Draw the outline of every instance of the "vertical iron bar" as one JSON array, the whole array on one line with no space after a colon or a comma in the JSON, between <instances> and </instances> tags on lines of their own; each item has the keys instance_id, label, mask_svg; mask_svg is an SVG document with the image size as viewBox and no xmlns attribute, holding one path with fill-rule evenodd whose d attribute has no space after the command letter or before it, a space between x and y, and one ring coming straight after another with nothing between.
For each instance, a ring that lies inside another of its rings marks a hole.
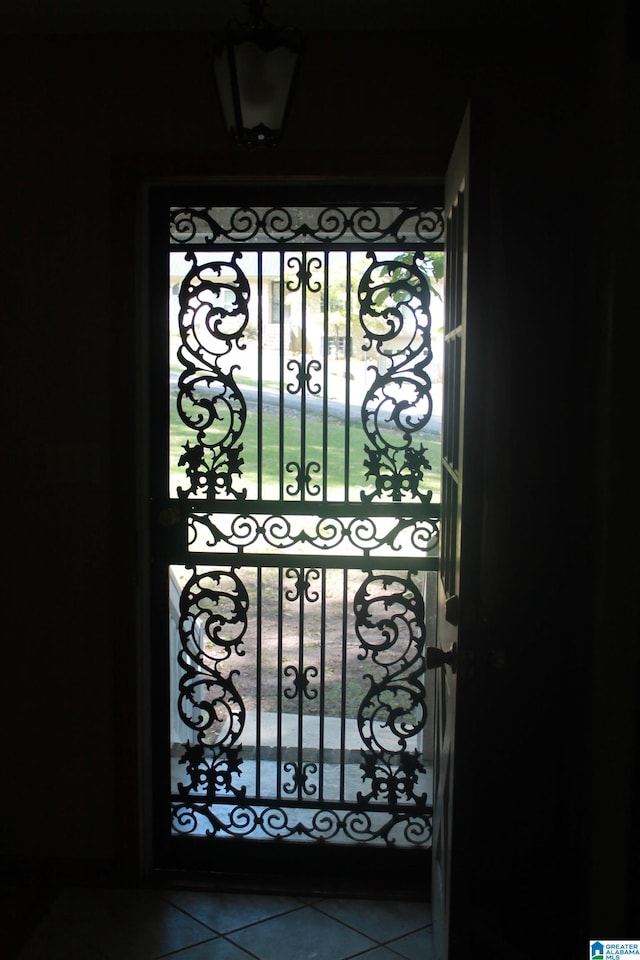
<instances>
[{"instance_id":1,"label":"vertical iron bar","mask_svg":"<svg viewBox=\"0 0 640 960\"><path fill-rule=\"evenodd\" d=\"M351 339L351 251L346 252L346 279L345 302L345 320L346 324L345 335L345 404L345 501L349 502L350 496L350 388L349 373L350 365L348 361Z\"/></svg>"},{"instance_id":2,"label":"vertical iron bar","mask_svg":"<svg viewBox=\"0 0 640 960\"><path fill-rule=\"evenodd\" d=\"M263 308L263 258L262 251L258 251L258 331L257 342L258 346L257 355L257 499L262 500L263 484L263 373L263 323L264 319Z\"/></svg>"},{"instance_id":3,"label":"vertical iron bar","mask_svg":"<svg viewBox=\"0 0 640 960\"><path fill-rule=\"evenodd\" d=\"M285 380L284 363L285 358L284 347L284 299L285 295L284 250L280 250L280 274L279 278L280 290L279 315L279 341L280 345L279 368L279 436L280 440L279 447L279 498L282 502L284 498L284 391Z\"/></svg>"},{"instance_id":4,"label":"vertical iron bar","mask_svg":"<svg viewBox=\"0 0 640 960\"><path fill-rule=\"evenodd\" d=\"M324 799L324 759L325 737L325 698L326 644L326 597L327 583L326 576L327 572L324 566L321 573L321 609L320 648L320 669L319 673L320 685L319 728L319 802L322 803Z\"/></svg>"},{"instance_id":5,"label":"vertical iron bar","mask_svg":"<svg viewBox=\"0 0 640 960\"><path fill-rule=\"evenodd\" d=\"M304 734L303 729L304 688L304 604L306 595L304 573L304 568L301 568L300 573L299 609L298 664L298 770L299 777L298 782L298 799L302 799L303 743Z\"/></svg>"},{"instance_id":6,"label":"vertical iron bar","mask_svg":"<svg viewBox=\"0 0 640 960\"><path fill-rule=\"evenodd\" d=\"M282 758L282 693L283 647L283 569L279 566L278 571L278 614L277 621L278 643L277 668L278 673L277 682L277 728L276 761L277 766L276 775L276 794L279 801L282 791L282 772L281 768Z\"/></svg>"},{"instance_id":7,"label":"vertical iron bar","mask_svg":"<svg viewBox=\"0 0 640 960\"><path fill-rule=\"evenodd\" d=\"M259 565L256 570L256 698L255 767L256 771L255 780L255 795L258 799L261 794L261 720L262 706L261 702L262 688L262 581L263 567Z\"/></svg>"},{"instance_id":8,"label":"vertical iron bar","mask_svg":"<svg viewBox=\"0 0 640 960\"><path fill-rule=\"evenodd\" d=\"M300 495L303 502L306 498L306 429L307 359L306 345L307 333L307 319L306 315L307 299L307 255L304 250L300 256L302 277L301 286L301 332L300 355L300 423L301 427L300 440L300 466L301 472Z\"/></svg>"},{"instance_id":9,"label":"vertical iron bar","mask_svg":"<svg viewBox=\"0 0 640 960\"><path fill-rule=\"evenodd\" d=\"M329 387L328 374L328 361L329 355L328 351L329 339L329 260L330 256L329 251L325 249L324 254L324 300L323 333L323 355L322 359L323 367L323 442L322 465L323 487L323 500L327 502L328 496L328 391Z\"/></svg>"},{"instance_id":10,"label":"vertical iron bar","mask_svg":"<svg viewBox=\"0 0 640 960\"><path fill-rule=\"evenodd\" d=\"M346 682L347 642L347 618L348 584L347 568L345 566L342 571L343 578L342 601L342 654L341 677L341 705L340 728L340 801L345 802L345 777L346 755Z\"/></svg>"}]
</instances>

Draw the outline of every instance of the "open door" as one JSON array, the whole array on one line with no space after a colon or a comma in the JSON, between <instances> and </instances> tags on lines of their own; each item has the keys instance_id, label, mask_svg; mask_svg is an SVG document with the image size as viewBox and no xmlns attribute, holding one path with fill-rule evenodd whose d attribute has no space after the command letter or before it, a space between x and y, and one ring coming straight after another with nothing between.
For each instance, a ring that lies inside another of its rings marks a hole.
<instances>
[{"instance_id":1,"label":"open door","mask_svg":"<svg viewBox=\"0 0 640 960\"><path fill-rule=\"evenodd\" d=\"M488 246L487 180L477 155L477 145L485 140L479 136L480 110L470 106L465 114L447 174L445 192L446 236L445 340L442 464L442 520L438 604L437 646L427 651L427 667L437 670L435 689L434 802L432 865L432 898L436 960L456 960L465 956L469 932L468 913L465 907L470 901L464 858L472 855L473 763L477 755L476 735L480 694L481 603L480 596L482 543L483 435L483 341L486 329L486 297L487 271L484 260Z\"/></svg>"}]
</instances>

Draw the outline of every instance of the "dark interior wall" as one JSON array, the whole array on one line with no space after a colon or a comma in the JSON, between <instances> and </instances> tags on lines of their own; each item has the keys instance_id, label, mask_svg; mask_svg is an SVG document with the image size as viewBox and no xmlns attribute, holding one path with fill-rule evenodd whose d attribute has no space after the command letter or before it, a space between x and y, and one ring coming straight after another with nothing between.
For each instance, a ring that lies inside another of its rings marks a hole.
<instances>
[{"instance_id":1,"label":"dark interior wall","mask_svg":"<svg viewBox=\"0 0 640 960\"><path fill-rule=\"evenodd\" d=\"M181 130L197 138L199 117L211 113L209 77L199 58L180 84L176 63L190 61L190 51L181 38L74 37L7 40L3 41L3 188L7 221L13 225L4 245L3 327L7 335L4 351L10 414L5 425L12 452L8 460L18 467L19 508L9 518L11 615L6 635L10 663L3 676L10 689L2 700L7 714L5 752L11 787L10 817L4 822L3 853L11 855L109 861L114 849L114 799L118 749L114 739L114 610L128 598L113 596L112 568L121 564L131 572L130 540L123 546L113 534L112 497L114 471L127 473L134 497L135 473L130 457L123 463L112 444L113 396L112 351L132 349L133 329L112 329L112 199L111 166L114 153L144 149L160 153L175 149Z\"/></svg>"},{"instance_id":2,"label":"dark interior wall","mask_svg":"<svg viewBox=\"0 0 640 960\"><path fill-rule=\"evenodd\" d=\"M114 170L141 169L150 174L189 167L181 157L199 154L199 171L233 175L245 162L227 147L210 70L208 38L180 35L2 38L3 177L5 222L3 316L9 462L16 471L16 508L6 520L12 556L9 573L10 618L6 629L5 720L5 769L11 772L11 816L4 819L3 854L11 855L110 861L115 847L114 798L120 746L114 737L119 674L135 665L134 633L123 639L122 608L131 616L132 537L122 536L121 515L114 516L113 488L125 493L117 508L126 511L136 497L132 442L135 398L130 381L118 382L120 371L130 369L113 355L134 352L135 334L119 302L113 263L126 272L119 248L134 254L130 233L118 237L124 221L114 220ZM422 43L406 34L389 46L382 37L328 37L329 59L324 42L310 42L287 147L264 163L267 169L318 173L361 174L363 157L372 170L405 174L407 156L413 158L413 173L421 173L424 99L420 68ZM464 104L462 90L445 128L429 138L427 153L432 170L440 171ZM353 88L353 104L344 108L345 72ZM264 168L260 159L247 165L244 172L258 176ZM111 439L116 409L120 434Z\"/></svg>"},{"instance_id":3,"label":"dark interior wall","mask_svg":"<svg viewBox=\"0 0 640 960\"><path fill-rule=\"evenodd\" d=\"M11 493L5 526L10 555L3 677L5 791L1 856L112 864L124 825L118 812L122 769L130 766L118 718L130 715L122 676L135 662L132 538L128 529L134 497L131 366L117 358L132 345L132 311L118 302L119 272L131 271L131 238L113 212L119 171L191 172L227 175L441 176L469 94L489 95L493 103L494 208L498 215L493 265L498 299L495 452L489 519L495 530L495 574L491 579L497 645L509 653L504 690L485 719L494 758L479 789L485 836L478 849L531 893L543 847L550 856L556 892L588 869L593 850L605 865L609 829L585 820L593 770L620 740L605 723L590 727L589 702L602 677L592 666L619 581L612 573L628 561L629 544L610 532L630 519L609 506L618 448L633 428L619 378L630 373L628 315L634 308L630 282L625 280L633 234L631 213L614 212L606 185L614 177L619 212L629 195L620 185L636 178L631 195L637 211L637 133L630 130L638 72L624 54L619 20L596 26L580 47L565 30L538 39L527 32L320 35L310 38L285 143L268 158L237 156L226 144L211 78L206 36L164 35L2 38L3 217L2 300L6 451ZM624 842L630 817L627 793L614 856L624 872L610 899L608 917L622 916L626 883ZM627 669L634 663L628 620L619 612L615 642ZM595 391L610 378L614 383L615 431ZM629 669L623 677L623 727L634 702ZM590 240L609 250L612 231L618 239L607 269ZM614 770L628 769L631 741L625 739ZM605 452L608 468L594 473L593 460ZM506 766L514 775L492 796ZM603 357L600 344L611 333L612 352ZM596 208L607 208L605 237ZM609 689L621 687L610 667ZM623 809L611 798L609 817Z\"/></svg>"}]
</instances>

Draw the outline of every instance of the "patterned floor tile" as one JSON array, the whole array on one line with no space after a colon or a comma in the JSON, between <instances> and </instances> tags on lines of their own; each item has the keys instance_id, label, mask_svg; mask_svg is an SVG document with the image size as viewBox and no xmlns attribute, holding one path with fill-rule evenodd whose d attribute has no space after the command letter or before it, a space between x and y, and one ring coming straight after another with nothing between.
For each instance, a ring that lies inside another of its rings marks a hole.
<instances>
[{"instance_id":1,"label":"patterned floor tile","mask_svg":"<svg viewBox=\"0 0 640 960\"><path fill-rule=\"evenodd\" d=\"M239 947L222 938L215 939L186 949L176 953L165 955L163 960L254 960L254 958Z\"/></svg>"},{"instance_id":2,"label":"patterned floor tile","mask_svg":"<svg viewBox=\"0 0 640 960\"><path fill-rule=\"evenodd\" d=\"M240 960L358 960L433 960L430 905L417 903L210 892L181 890L76 889L62 890L19 955L18 960Z\"/></svg>"},{"instance_id":3,"label":"patterned floor tile","mask_svg":"<svg viewBox=\"0 0 640 960\"><path fill-rule=\"evenodd\" d=\"M433 960L434 955L432 931L430 927L391 942L387 946L391 950L407 960Z\"/></svg>"},{"instance_id":4,"label":"patterned floor tile","mask_svg":"<svg viewBox=\"0 0 640 960\"><path fill-rule=\"evenodd\" d=\"M379 942L384 943L424 927L431 922L430 904L425 903L337 899L323 901L314 907Z\"/></svg>"},{"instance_id":5,"label":"patterned floor tile","mask_svg":"<svg viewBox=\"0 0 640 960\"><path fill-rule=\"evenodd\" d=\"M371 950L353 957L352 960L401 960L400 955L383 946L379 946Z\"/></svg>"},{"instance_id":6,"label":"patterned floor tile","mask_svg":"<svg viewBox=\"0 0 640 960\"><path fill-rule=\"evenodd\" d=\"M212 931L151 892L143 890L65 890L59 896L20 955L20 960L107 960L153 960L162 955L211 939Z\"/></svg>"},{"instance_id":7,"label":"patterned floor tile","mask_svg":"<svg viewBox=\"0 0 640 960\"><path fill-rule=\"evenodd\" d=\"M271 895L249 895L230 893L210 893L198 891L176 890L163 892L166 899L198 921L206 925L216 932L225 933L302 908L302 902L295 897Z\"/></svg>"},{"instance_id":8,"label":"patterned floor tile","mask_svg":"<svg viewBox=\"0 0 640 960\"><path fill-rule=\"evenodd\" d=\"M230 935L232 941L248 949L262 960L313 960L345 960L374 947L374 941L310 907L306 907L285 916L266 921Z\"/></svg>"}]
</instances>

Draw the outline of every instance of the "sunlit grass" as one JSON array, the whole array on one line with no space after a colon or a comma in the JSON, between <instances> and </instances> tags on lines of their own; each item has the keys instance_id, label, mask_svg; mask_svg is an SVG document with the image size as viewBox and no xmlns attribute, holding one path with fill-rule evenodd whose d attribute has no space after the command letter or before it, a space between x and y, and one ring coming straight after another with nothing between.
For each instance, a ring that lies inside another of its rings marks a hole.
<instances>
[{"instance_id":1,"label":"sunlit grass","mask_svg":"<svg viewBox=\"0 0 640 960\"><path fill-rule=\"evenodd\" d=\"M257 499L259 494L258 474L260 466L262 499L280 499L281 477L285 496L296 498L297 479L295 470L287 470L287 464L300 464L303 452L305 464L318 464L319 470L313 469L309 474L307 494L321 499L326 484L326 496L330 501L360 500L360 491L374 489L366 476L365 459L365 435L360 422L354 421L348 425L348 438L345 422L334 417L327 420L326 431L320 416L307 416L305 423L304 452L301 448L300 418L291 415L282 418L271 412L263 413L261 427L261 444L258 443L258 416L256 410L249 410L240 442L243 446L240 478L235 480L234 488L239 491L246 488L248 499ZM178 463L187 442L192 446L197 442L197 433L176 416L172 420L170 434L170 487L172 496L177 495L177 487L188 488L189 484L185 470ZM434 500L438 501L440 486L440 440L426 436L422 441L431 467L424 480L424 489L432 491ZM218 438L223 440L227 429L225 425L219 429ZM217 438L211 428L207 434L209 442ZM349 489L345 494L345 473L348 469Z\"/></svg>"}]
</instances>

